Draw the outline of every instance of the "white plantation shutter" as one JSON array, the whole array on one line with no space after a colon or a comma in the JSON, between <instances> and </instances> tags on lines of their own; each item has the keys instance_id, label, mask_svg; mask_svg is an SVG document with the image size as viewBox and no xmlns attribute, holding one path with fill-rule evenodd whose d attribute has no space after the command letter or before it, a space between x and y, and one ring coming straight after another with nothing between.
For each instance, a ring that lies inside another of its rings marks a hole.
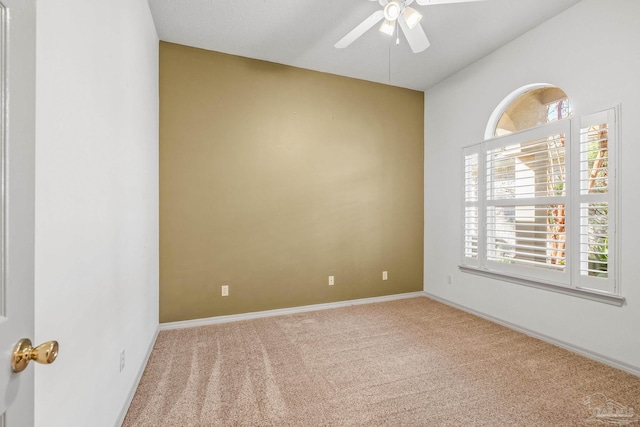
<instances>
[{"instance_id":1,"label":"white plantation shutter","mask_svg":"<svg viewBox=\"0 0 640 427\"><path fill-rule=\"evenodd\" d=\"M564 120L486 142L486 260L488 268L567 284L570 277L567 273L565 216L568 200L566 189L566 142L570 132L570 123Z\"/></svg>"},{"instance_id":2,"label":"white plantation shutter","mask_svg":"<svg viewBox=\"0 0 640 427\"><path fill-rule=\"evenodd\" d=\"M616 280L616 229L615 225L617 144L618 108L576 119L564 119L523 131L492 139L464 149L464 233L462 266L494 276L543 286L548 289L571 288L572 294L589 295L620 302L620 292Z\"/></svg>"},{"instance_id":3,"label":"white plantation shutter","mask_svg":"<svg viewBox=\"0 0 640 427\"><path fill-rule=\"evenodd\" d=\"M579 206L579 243L578 247L579 267L579 287L607 292L616 292L614 264L610 260L615 256L614 211L613 196L615 192L615 179L610 179L610 165L615 163L615 110L611 109L606 111L581 118L578 150L579 154L579 193L577 197Z\"/></svg>"},{"instance_id":4,"label":"white plantation shutter","mask_svg":"<svg viewBox=\"0 0 640 427\"><path fill-rule=\"evenodd\" d=\"M481 229L479 219L480 185L479 181L481 177L480 168L480 157L481 145L465 149L464 158L464 221L463 232L464 236L463 255L463 263L471 265L479 265L479 244Z\"/></svg>"}]
</instances>

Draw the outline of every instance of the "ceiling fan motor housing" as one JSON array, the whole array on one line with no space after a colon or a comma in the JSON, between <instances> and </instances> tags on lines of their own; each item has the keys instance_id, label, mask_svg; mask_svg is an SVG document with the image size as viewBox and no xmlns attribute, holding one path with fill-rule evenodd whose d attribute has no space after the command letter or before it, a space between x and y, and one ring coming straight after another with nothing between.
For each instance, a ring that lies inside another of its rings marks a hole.
<instances>
[{"instance_id":1,"label":"ceiling fan motor housing","mask_svg":"<svg viewBox=\"0 0 640 427\"><path fill-rule=\"evenodd\" d=\"M399 16L402 10L402 4L398 1L395 0L388 3L384 8L384 15L386 20L391 21L396 20Z\"/></svg>"}]
</instances>

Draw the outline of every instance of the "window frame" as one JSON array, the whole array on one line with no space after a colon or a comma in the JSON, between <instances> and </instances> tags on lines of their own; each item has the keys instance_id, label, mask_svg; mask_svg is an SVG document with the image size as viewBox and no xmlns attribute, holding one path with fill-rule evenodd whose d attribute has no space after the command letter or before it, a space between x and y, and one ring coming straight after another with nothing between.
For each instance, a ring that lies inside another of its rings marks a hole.
<instances>
[{"instance_id":1,"label":"window frame","mask_svg":"<svg viewBox=\"0 0 640 427\"><path fill-rule=\"evenodd\" d=\"M468 190L467 173L467 157L477 155L478 161L477 202L467 200L466 196L462 196L463 231L460 271L576 296L619 306L624 303L619 277L619 251L618 190L620 105L599 112L582 116L574 116L510 134L491 138L479 143L464 147L462 151L463 173L462 194L466 195ZM566 259L564 272L548 271L544 268L524 267L487 260L487 207L492 203L487 200L488 183L487 172L487 154L490 149L528 141L550 135L557 131L565 133L565 192L564 201L566 221L566 237L564 250ZM582 203L590 198L581 193L580 168L581 131L583 127L583 121L603 114L607 115L608 145L608 191L606 197L592 197L596 200L606 198L608 202L608 279L581 276L580 270L581 258L580 211ZM468 236L466 230L468 208L477 207L477 259L467 257L465 240ZM607 286L592 286L589 282L601 283L606 280Z\"/></svg>"}]
</instances>

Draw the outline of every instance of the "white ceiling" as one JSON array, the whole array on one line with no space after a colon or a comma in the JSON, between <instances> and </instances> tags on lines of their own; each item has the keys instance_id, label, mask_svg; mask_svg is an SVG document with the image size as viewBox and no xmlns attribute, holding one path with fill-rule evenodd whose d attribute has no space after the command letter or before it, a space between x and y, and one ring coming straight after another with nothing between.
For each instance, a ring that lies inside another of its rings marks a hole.
<instances>
[{"instance_id":1,"label":"white ceiling","mask_svg":"<svg viewBox=\"0 0 640 427\"><path fill-rule=\"evenodd\" d=\"M334 49L334 44L369 15L381 7L377 1L353 0L148 0L160 39L169 42L335 74L419 90L425 90L447 77L580 1L576 0L489 0L478 2L428 6L411 5L423 14L422 25L432 46L420 54L414 54L401 36L399 45L374 27L345 49Z\"/></svg>"}]
</instances>

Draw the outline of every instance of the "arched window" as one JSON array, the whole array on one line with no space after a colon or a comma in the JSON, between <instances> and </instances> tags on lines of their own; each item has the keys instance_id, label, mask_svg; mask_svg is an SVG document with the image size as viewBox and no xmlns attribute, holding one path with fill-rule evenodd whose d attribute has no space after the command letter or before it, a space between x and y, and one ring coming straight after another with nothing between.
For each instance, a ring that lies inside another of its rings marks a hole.
<instances>
[{"instance_id":1,"label":"arched window","mask_svg":"<svg viewBox=\"0 0 640 427\"><path fill-rule=\"evenodd\" d=\"M617 108L573 119L571 100L561 88L548 84L531 84L514 91L500 103L491 116L486 128L485 142L464 148L464 215L463 268L548 286L574 290L578 293L599 292L619 296L615 271L615 230L613 226L615 205L615 178L610 177L609 171L614 170L616 160Z\"/></svg>"},{"instance_id":2,"label":"arched window","mask_svg":"<svg viewBox=\"0 0 640 427\"><path fill-rule=\"evenodd\" d=\"M572 108L570 100L563 90L550 84L540 83L525 86L511 93L500 103L490 118L485 134L485 139L506 135L511 133L528 129L547 123L567 118L572 115Z\"/></svg>"}]
</instances>

